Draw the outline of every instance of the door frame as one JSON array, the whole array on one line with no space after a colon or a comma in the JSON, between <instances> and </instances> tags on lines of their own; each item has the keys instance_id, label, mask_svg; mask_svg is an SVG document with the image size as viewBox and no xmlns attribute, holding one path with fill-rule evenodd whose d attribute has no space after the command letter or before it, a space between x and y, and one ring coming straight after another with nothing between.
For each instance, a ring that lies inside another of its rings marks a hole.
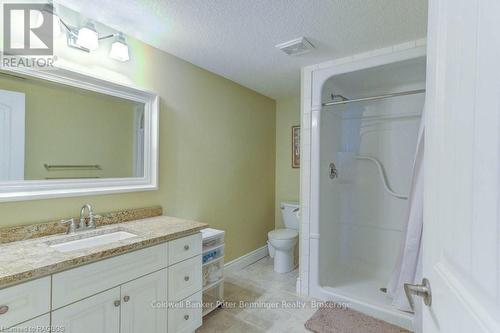
<instances>
[{"instance_id":1,"label":"door frame","mask_svg":"<svg viewBox=\"0 0 500 333\"><path fill-rule=\"evenodd\" d=\"M0 93L5 93L9 94L7 102L0 101L0 105L3 104L9 106L14 105L14 110L8 115L9 119L4 123L9 127L1 129L0 134L4 133L8 138L4 138L7 145L2 150L6 151L9 159L8 164L8 174L7 181L20 181L24 180L25 172L24 168L25 164L25 113L26 97L24 93L2 89L0 89Z\"/></svg>"}]
</instances>

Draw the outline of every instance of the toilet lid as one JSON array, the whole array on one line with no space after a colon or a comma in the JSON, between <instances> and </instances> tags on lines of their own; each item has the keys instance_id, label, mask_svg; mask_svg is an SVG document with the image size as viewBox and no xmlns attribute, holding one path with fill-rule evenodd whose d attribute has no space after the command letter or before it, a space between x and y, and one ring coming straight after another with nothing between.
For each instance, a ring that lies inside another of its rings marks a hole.
<instances>
[{"instance_id":1,"label":"toilet lid","mask_svg":"<svg viewBox=\"0 0 500 333\"><path fill-rule=\"evenodd\" d=\"M279 230L275 230L268 233L268 237L271 239L284 240L288 239L292 239L298 237L298 233L296 230L290 229L277 229Z\"/></svg>"}]
</instances>

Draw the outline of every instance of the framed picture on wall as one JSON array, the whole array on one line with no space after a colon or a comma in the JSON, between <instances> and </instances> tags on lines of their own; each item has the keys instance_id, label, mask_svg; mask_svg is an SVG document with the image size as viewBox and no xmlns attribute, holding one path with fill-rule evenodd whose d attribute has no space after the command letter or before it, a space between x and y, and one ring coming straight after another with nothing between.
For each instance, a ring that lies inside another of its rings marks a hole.
<instances>
[{"instance_id":1,"label":"framed picture on wall","mask_svg":"<svg viewBox=\"0 0 500 333\"><path fill-rule=\"evenodd\" d=\"M292 126L292 168L300 168L300 126Z\"/></svg>"}]
</instances>

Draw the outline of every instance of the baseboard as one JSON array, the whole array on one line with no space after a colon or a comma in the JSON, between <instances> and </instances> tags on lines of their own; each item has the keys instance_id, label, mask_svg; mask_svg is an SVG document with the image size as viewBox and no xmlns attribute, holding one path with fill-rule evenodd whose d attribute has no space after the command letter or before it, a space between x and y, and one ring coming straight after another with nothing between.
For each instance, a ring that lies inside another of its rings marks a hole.
<instances>
[{"instance_id":1,"label":"baseboard","mask_svg":"<svg viewBox=\"0 0 500 333\"><path fill-rule=\"evenodd\" d=\"M268 256L268 249L267 245L266 245L244 255L229 262L224 265L224 269L227 271L236 270L240 270Z\"/></svg>"}]
</instances>

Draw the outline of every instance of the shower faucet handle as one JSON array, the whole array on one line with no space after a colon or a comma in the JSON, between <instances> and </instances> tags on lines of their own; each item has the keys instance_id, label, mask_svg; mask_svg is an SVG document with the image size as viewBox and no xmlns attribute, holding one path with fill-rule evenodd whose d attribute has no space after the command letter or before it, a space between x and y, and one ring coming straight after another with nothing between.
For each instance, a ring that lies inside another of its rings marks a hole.
<instances>
[{"instance_id":1,"label":"shower faucet handle","mask_svg":"<svg viewBox=\"0 0 500 333\"><path fill-rule=\"evenodd\" d=\"M330 179L334 179L338 178L338 171L334 163L332 161L329 166L329 175Z\"/></svg>"}]
</instances>

